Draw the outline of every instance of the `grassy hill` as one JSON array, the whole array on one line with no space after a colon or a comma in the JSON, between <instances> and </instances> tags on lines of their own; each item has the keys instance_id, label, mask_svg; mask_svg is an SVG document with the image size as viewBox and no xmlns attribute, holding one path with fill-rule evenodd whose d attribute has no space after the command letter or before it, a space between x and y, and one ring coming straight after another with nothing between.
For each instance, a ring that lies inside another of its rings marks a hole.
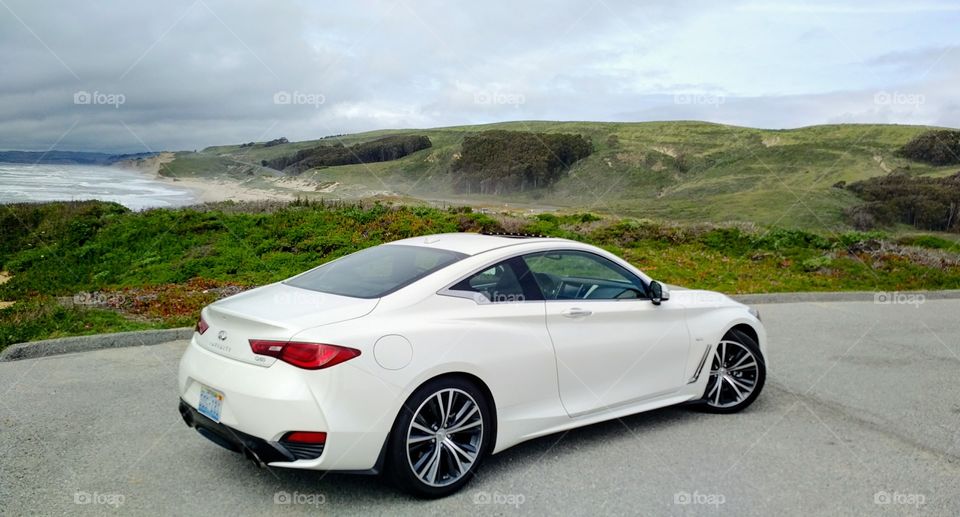
<instances>
[{"instance_id":1,"label":"grassy hill","mask_svg":"<svg viewBox=\"0 0 960 517\"><path fill-rule=\"evenodd\" d=\"M384 130L266 147L261 143L245 147L237 145L211 147L195 153L179 153L161 172L173 176L231 176L257 185L280 172L259 166L262 160L269 160L321 145L350 145L390 135L426 135L433 146L395 161L310 169L299 176L317 186L304 197L350 199L377 197L403 201L416 199L501 208L507 203L514 208L555 208L678 221L703 222L746 221L766 225L835 231L848 229L842 210L860 202L851 192L831 186L884 175L897 168L909 168L911 174L941 176L955 172L956 167L935 167L896 156L894 151L929 127L889 125L827 125L788 130L764 130L698 122L664 122L622 123L520 121L494 124L415 130ZM579 134L593 141L594 153L580 161L551 188L494 196L458 195L453 188L451 165L465 136L490 129Z\"/></svg>"}]
</instances>

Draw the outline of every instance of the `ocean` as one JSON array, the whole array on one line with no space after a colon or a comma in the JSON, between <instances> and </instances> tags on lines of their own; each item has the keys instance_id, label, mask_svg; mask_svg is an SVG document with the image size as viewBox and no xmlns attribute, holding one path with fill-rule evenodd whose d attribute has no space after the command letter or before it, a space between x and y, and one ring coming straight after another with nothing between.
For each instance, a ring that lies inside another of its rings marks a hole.
<instances>
[{"instance_id":1,"label":"ocean","mask_svg":"<svg viewBox=\"0 0 960 517\"><path fill-rule=\"evenodd\" d=\"M149 173L111 167L84 165L22 164L0 163L0 203L36 202L66 200L95 200L113 201L135 210L162 207L173 207L194 204L198 201L196 194L187 188L172 185L153 178Z\"/></svg>"}]
</instances>

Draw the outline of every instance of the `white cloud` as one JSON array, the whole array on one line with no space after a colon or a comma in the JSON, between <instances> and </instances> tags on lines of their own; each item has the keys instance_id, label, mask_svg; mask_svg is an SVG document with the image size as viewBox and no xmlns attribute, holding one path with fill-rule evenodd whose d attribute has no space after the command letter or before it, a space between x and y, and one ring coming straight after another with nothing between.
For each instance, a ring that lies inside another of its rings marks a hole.
<instances>
[{"instance_id":1,"label":"white cloud","mask_svg":"<svg viewBox=\"0 0 960 517\"><path fill-rule=\"evenodd\" d=\"M0 148L45 149L59 140L58 148L124 151L151 149L193 149L209 145L286 136L294 140L387 127L424 127L523 119L631 120L692 118L754 126L788 127L842 120L960 125L955 88L960 62L955 30L960 14L944 2L892 3L820 2L809 4L762 2L635 2L626 0L463 3L455 6L435 0L363 0L323 5L308 1L272 3L218 0L177 0L167 3L63 3L54 7L30 0L4 0L15 16L0 16ZM77 91L122 94L127 100L119 107L73 103ZM925 102L914 108L901 104L875 105L872 97L878 92L923 94ZM273 96L281 91L323 96L322 104L276 104ZM707 95L724 103L677 103L677 94Z\"/></svg>"}]
</instances>

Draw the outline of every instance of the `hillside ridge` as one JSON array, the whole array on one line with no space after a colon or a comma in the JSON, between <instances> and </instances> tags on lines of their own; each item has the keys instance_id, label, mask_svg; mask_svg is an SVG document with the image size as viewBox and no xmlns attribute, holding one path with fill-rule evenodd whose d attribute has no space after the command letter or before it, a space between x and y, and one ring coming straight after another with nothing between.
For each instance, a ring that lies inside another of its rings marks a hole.
<instances>
[{"instance_id":1,"label":"hillside ridge","mask_svg":"<svg viewBox=\"0 0 960 517\"><path fill-rule=\"evenodd\" d=\"M255 185L281 173L261 164L324 145L350 146L393 135L427 136L433 145L395 160L317 167L297 172L299 180L319 186L303 192L304 197L347 200L379 198L401 202L459 203L489 208L590 210L619 215L693 222L745 221L754 223L836 231L849 228L844 212L861 201L852 193L838 186L902 171L919 176L944 177L956 172L956 166L933 166L897 156L896 151L914 137L934 127L891 124L829 124L787 129L760 129L697 121L635 122L513 121L424 129L388 129L275 145L256 144L212 146L198 152L177 153L174 160L163 167L160 174L173 177L231 177ZM563 177L543 188L488 194L458 191L454 163L460 157L465 137L490 130L579 135L593 143L593 152L570 168Z\"/></svg>"}]
</instances>

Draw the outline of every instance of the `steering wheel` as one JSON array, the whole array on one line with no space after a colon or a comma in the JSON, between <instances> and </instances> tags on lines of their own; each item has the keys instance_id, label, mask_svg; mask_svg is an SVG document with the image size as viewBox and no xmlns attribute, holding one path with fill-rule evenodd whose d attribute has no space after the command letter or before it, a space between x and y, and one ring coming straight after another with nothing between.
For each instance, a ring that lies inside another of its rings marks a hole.
<instances>
[{"instance_id":1,"label":"steering wheel","mask_svg":"<svg viewBox=\"0 0 960 517\"><path fill-rule=\"evenodd\" d=\"M536 279L546 299L555 299L559 293L562 286L562 279L559 284L552 276L546 273L534 273Z\"/></svg>"}]
</instances>

